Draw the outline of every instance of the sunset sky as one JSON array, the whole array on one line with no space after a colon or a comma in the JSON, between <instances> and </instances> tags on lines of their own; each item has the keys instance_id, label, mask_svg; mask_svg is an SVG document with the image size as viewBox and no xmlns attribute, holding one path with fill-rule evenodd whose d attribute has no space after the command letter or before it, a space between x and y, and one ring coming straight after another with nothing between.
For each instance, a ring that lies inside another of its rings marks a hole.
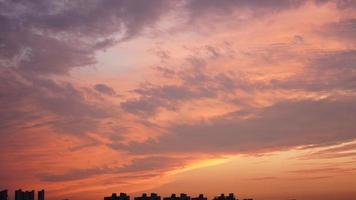
<instances>
[{"instance_id":1,"label":"sunset sky","mask_svg":"<svg viewBox=\"0 0 356 200\"><path fill-rule=\"evenodd\" d=\"M203 193L210 198L219 194L233 192L240 198L252 197L256 200L356 200L356 0L95 0L0 0L0 189L9 189L10 200L15 189L36 190L45 189L47 200L100 200L114 192L126 192L133 196L146 192L156 192L163 196L183 192L193 196Z\"/></svg>"}]
</instances>

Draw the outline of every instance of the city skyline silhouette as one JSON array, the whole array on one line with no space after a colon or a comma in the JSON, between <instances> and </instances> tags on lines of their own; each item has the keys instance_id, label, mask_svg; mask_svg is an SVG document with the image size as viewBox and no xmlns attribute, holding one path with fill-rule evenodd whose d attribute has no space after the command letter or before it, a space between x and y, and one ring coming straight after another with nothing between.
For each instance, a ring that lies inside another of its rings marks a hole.
<instances>
[{"instance_id":1,"label":"city skyline silhouette","mask_svg":"<svg viewBox=\"0 0 356 200\"><path fill-rule=\"evenodd\" d=\"M177 196L174 192L169 196L161 198L157 193L151 193L149 197L146 192L141 194L143 195L133 197L133 200L162 200L160 199L167 200L205 200L209 199L203 195L205 194L199 194L199 195L195 197L191 197L187 194L183 193L178 194ZM17 200L35 200L35 190L25 191L24 191L22 189L18 189L14 191L14 199ZM131 200L130 195L126 195L128 194L121 192L118 194L113 192L111 196L103 197L103 200ZM229 193L226 197L224 193L222 193L218 196L216 196L211 199L214 200L238 200L238 198L233 194L235 193ZM3 190L0 190L0 200L11 200L9 197L7 188ZM44 189L37 191L37 200L45 200L45 191ZM240 199L243 200L254 200L251 198L243 198L245 199Z\"/></svg>"}]
</instances>

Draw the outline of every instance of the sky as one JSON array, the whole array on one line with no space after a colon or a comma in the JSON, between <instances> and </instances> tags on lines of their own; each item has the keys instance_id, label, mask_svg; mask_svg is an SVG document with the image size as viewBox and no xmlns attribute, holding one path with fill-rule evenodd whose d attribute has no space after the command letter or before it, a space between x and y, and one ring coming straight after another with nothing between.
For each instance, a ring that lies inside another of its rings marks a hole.
<instances>
[{"instance_id":1,"label":"sky","mask_svg":"<svg viewBox=\"0 0 356 200\"><path fill-rule=\"evenodd\" d=\"M350 0L113 0L60 0L56 1L38 0L0 0L0 189L8 189L11 200L15 189L34 190L46 189L46 199L96 200L115 192L125 192L133 196L146 192L157 192L163 196L183 192L193 196L203 193L211 198L220 194L233 192L240 198L253 198L259 200L283 200L287 199L310 200L355 200L356 193L356 1Z\"/></svg>"}]
</instances>

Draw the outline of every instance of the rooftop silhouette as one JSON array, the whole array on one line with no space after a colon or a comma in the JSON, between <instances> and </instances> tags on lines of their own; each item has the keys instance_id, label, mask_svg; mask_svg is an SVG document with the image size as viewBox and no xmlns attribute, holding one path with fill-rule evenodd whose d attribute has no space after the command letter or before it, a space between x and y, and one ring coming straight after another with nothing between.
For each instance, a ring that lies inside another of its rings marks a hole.
<instances>
[{"instance_id":1,"label":"rooftop silhouette","mask_svg":"<svg viewBox=\"0 0 356 200\"><path fill-rule=\"evenodd\" d=\"M120 194L118 197L116 193L113 193L112 196L106 197L104 197L104 200L130 200L130 196L129 196L125 193L120 193Z\"/></svg>"},{"instance_id":2,"label":"rooftop silhouette","mask_svg":"<svg viewBox=\"0 0 356 200\"><path fill-rule=\"evenodd\" d=\"M15 200L34 200L34 195L35 197L34 190L30 191L23 191L20 189L18 190L16 190L15 193Z\"/></svg>"},{"instance_id":3,"label":"rooftop silhouette","mask_svg":"<svg viewBox=\"0 0 356 200\"><path fill-rule=\"evenodd\" d=\"M149 195L148 197L146 193L143 193L141 197L134 197L134 200L161 200L161 197L159 196L155 193L151 193L150 197Z\"/></svg>"},{"instance_id":4,"label":"rooftop silhouette","mask_svg":"<svg viewBox=\"0 0 356 200\"><path fill-rule=\"evenodd\" d=\"M17 200L35 200L35 192L34 190L28 191L22 191L22 189L19 189L15 191L15 195L14 199ZM8 195L8 190L1 190L0 193L0 200L9 200ZM45 195L44 197L45 191L43 190L39 191L38 192L38 200L45 200Z\"/></svg>"},{"instance_id":5,"label":"rooftop silhouette","mask_svg":"<svg viewBox=\"0 0 356 200\"><path fill-rule=\"evenodd\" d=\"M173 193L170 197L164 197L163 200L190 200L190 196L186 195L188 194L183 193L182 192L178 198L175 193L174 195Z\"/></svg>"},{"instance_id":6,"label":"rooftop silhouette","mask_svg":"<svg viewBox=\"0 0 356 200\"><path fill-rule=\"evenodd\" d=\"M190 200L207 200L206 196L205 198L203 194L199 194L199 196L198 197L194 197Z\"/></svg>"},{"instance_id":7,"label":"rooftop silhouette","mask_svg":"<svg viewBox=\"0 0 356 200\"><path fill-rule=\"evenodd\" d=\"M182 193L178 196L174 193L170 195L172 196L164 197L163 196L163 200L207 200L209 199L203 195L205 194L199 194L199 196L190 198L190 196L184 193ZM141 195L142 196L134 197L134 200L161 200L161 196L155 193L151 193L149 197L146 192ZM126 195L126 193L120 193L120 196L117 196L116 193L113 193L112 196L108 197L104 197L104 200L130 200L130 196ZM221 195L213 198L212 200L239 200L235 197L234 193L229 193L229 195L225 196L226 195L222 193ZM245 200L254 200L251 198L245 198L247 199L242 199Z\"/></svg>"}]
</instances>

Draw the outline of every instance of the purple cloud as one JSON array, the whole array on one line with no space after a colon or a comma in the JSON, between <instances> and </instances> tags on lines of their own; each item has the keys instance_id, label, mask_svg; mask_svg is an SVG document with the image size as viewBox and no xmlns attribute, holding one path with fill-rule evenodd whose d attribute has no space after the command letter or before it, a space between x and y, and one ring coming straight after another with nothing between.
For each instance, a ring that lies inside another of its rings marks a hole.
<instances>
[{"instance_id":1,"label":"purple cloud","mask_svg":"<svg viewBox=\"0 0 356 200\"><path fill-rule=\"evenodd\" d=\"M355 122L356 102L354 98L343 98L339 99L308 100L298 101L286 101L252 112L255 117L247 119L243 119L244 114L241 116L239 111L204 122L193 124L181 124L173 125L167 129L170 134L165 134L156 140L149 140L145 142L132 142L127 145L119 144L119 143L111 145L113 148L127 150L133 153L144 154L167 153L189 153L193 152L200 153L245 153L262 151L267 150L275 150L286 149L302 145L320 144L334 142L342 142L350 140L356 137L354 131L356 127Z\"/></svg>"}]
</instances>

